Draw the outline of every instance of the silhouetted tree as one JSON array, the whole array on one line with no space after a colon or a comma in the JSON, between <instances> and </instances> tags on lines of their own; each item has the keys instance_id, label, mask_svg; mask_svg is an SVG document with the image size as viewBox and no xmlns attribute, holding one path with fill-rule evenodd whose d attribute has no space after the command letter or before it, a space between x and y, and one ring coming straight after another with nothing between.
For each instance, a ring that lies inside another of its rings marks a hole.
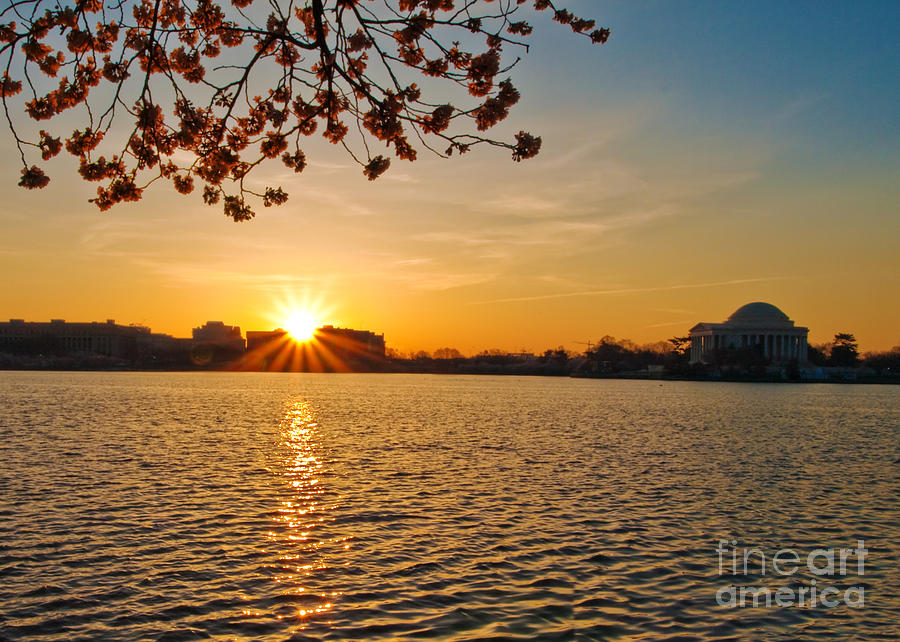
<instances>
[{"instance_id":1,"label":"silhouetted tree","mask_svg":"<svg viewBox=\"0 0 900 642\"><path fill-rule=\"evenodd\" d=\"M593 361L614 363L620 361L625 352L624 348L618 343L614 337L607 335L602 337L599 343L588 353L588 357Z\"/></svg>"},{"instance_id":2,"label":"silhouetted tree","mask_svg":"<svg viewBox=\"0 0 900 642\"><path fill-rule=\"evenodd\" d=\"M454 348L444 347L446 348L440 348L434 351L433 356L434 359L460 359L464 358L461 352Z\"/></svg>"},{"instance_id":3,"label":"silhouetted tree","mask_svg":"<svg viewBox=\"0 0 900 642\"><path fill-rule=\"evenodd\" d=\"M900 346L896 346L890 350L886 352L868 353L863 356L863 361L864 365L873 369L880 374L885 375L900 375Z\"/></svg>"},{"instance_id":4,"label":"silhouetted tree","mask_svg":"<svg viewBox=\"0 0 900 642\"><path fill-rule=\"evenodd\" d=\"M830 352L830 348L829 344L820 344L816 345L808 345L807 354L807 361L817 366L824 366L828 365Z\"/></svg>"},{"instance_id":5,"label":"silhouetted tree","mask_svg":"<svg viewBox=\"0 0 900 642\"><path fill-rule=\"evenodd\" d=\"M672 351L680 355L688 355L691 347L691 339L689 336L677 337L669 338L668 342L672 347Z\"/></svg>"},{"instance_id":6,"label":"silhouetted tree","mask_svg":"<svg viewBox=\"0 0 900 642\"><path fill-rule=\"evenodd\" d=\"M859 357L858 346L854 335L849 333L838 333L834 337L829 360L830 365L844 367L852 367L857 365Z\"/></svg>"},{"instance_id":7,"label":"silhouetted tree","mask_svg":"<svg viewBox=\"0 0 900 642\"><path fill-rule=\"evenodd\" d=\"M536 156L542 139L521 130L512 141L495 140L482 134L505 118L520 96L507 74L519 60L508 53L526 50L533 27L519 14L523 0L276 0L14 0L0 10L0 97L23 164L21 187L44 188L50 178L27 158L38 153L45 162L64 148L79 160L79 173L85 180L101 182L93 202L104 210L119 202L139 200L147 187L158 180L171 181L177 191L188 195L199 181L205 203L223 203L225 213L238 222L255 216L246 197L255 196L266 206L282 204L288 196L279 186L254 191L245 181L250 171L268 159L278 159L296 173L308 165L300 140L317 132L345 149L372 181L389 168L390 158L372 150L385 144L397 158L415 161L418 145L446 157L483 143L507 148L516 162ZM595 43L605 43L610 32L557 6L550 0L534 0L531 6ZM30 120L43 123L65 113L79 127L69 135L48 124L45 129L22 125L22 109Z\"/></svg>"},{"instance_id":8,"label":"silhouetted tree","mask_svg":"<svg viewBox=\"0 0 900 642\"><path fill-rule=\"evenodd\" d=\"M563 346L559 346L555 349L546 349L539 359L544 362L553 360L563 362L569 361L570 355Z\"/></svg>"},{"instance_id":9,"label":"silhouetted tree","mask_svg":"<svg viewBox=\"0 0 900 642\"><path fill-rule=\"evenodd\" d=\"M397 360L408 358L406 354L392 347L386 347L385 351L385 355L388 359Z\"/></svg>"},{"instance_id":10,"label":"silhouetted tree","mask_svg":"<svg viewBox=\"0 0 900 642\"><path fill-rule=\"evenodd\" d=\"M491 349L485 349L478 353L477 357L509 357L509 351L497 348L493 348Z\"/></svg>"},{"instance_id":11,"label":"silhouetted tree","mask_svg":"<svg viewBox=\"0 0 900 642\"><path fill-rule=\"evenodd\" d=\"M627 371L634 371L645 369L650 365L660 365L669 364L676 366L673 357L678 356L668 349L668 342L659 342L651 344L639 345L628 339L619 341L608 335L603 337L597 345L585 354L587 361L586 370L596 373L605 373ZM685 364L688 359L684 358Z\"/></svg>"}]
</instances>

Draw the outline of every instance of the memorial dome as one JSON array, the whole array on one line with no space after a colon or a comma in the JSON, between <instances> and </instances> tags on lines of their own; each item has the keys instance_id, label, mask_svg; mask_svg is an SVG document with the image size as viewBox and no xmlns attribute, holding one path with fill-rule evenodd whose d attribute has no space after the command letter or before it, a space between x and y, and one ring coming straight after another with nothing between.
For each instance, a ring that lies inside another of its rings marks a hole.
<instances>
[{"instance_id":1,"label":"memorial dome","mask_svg":"<svg viewBox=\"0 0 900 642\"><path fill-rule=\"evenodd\" d=\"M792 322L788 316L776 306L765 302L752 302L742 306L729 316L726 323L739 324L744 324L751 323L755 325L764 324L774 324L779 325Z\"/></svg>"}]
</instances>

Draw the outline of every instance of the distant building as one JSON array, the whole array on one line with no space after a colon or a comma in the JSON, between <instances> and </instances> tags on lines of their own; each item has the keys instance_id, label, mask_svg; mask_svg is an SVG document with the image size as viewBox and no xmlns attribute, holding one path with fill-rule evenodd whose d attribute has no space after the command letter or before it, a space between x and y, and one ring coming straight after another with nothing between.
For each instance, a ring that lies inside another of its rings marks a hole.
<instances>
[{"instance_id":1,"label":"distant building","mask_svg":"<svg viewBox=\"0 0 900 642\"><path fill-rule=\"evenodd\" d=\"M249 331L245 343L240 327L227 325L220 321L210 321L192 330L192 338L177 338L167 334L152 332L148 327L118 325L113 319L105 322L69 323L58 318L47 322L27 322L22 319L13 319L0 323L0 354L19 355L25 359L3 357L10 363L28 363L36 357L43 363L53 364L58 356L78 364L95 364L97 356L109 357L142 367L188 367L215 368L234 367L240 369L319 371L354 369L371 369L385 359L385 337L369 331L325 326L318 328L313 339L305 342L288 341L288 332L280 328L272 331Z\"/></svg>"},{"instance_id":2,"label":"distant building","mask_svg":"<svg viewBox=\"0 0 900 642\"><path fill-rule=\"evenodd\" d=\"M279 328L271 331L246 331L246 348L248 352L258 349L274 341L280 341L284 339L288 333L283 329Z\"/></svg>"},{"instance_id":3,"label":"distant building","mask_svg":"<svg viewBox=\"0 0 900 642\"><path fill-rule=\"evenodd\" d=\"M536 354L529 352L517 352L515 353L508 353L508 356L514 359L525 361L529 361L537 358Z\"/></svg>"},{"instance_id":4,"label":"distant building","mask_svg":"<svg viewBox=\"0 0 900 642\"><path fill-rule=\"evenodd\" d=\"M208 321L205 325L192 330L194 346L216 348L230 352L243 352L245 343L239 326L227 326L221 321Z\"/></svg>"},{"instance_id":5,"label":"distant building","mask_svg":"<svg viewBox=\"0 0 900 642\"><path fill-rule=\"evenodd\" d=\"M111 319L104 322L72 323L59 319L54 319L49 322L26 322L21 319L12 319L8 322L0 322L0 351L18 354L43 354L47 355L78 354L92 354L124 359L136 359L142 347L148 344L151 334L150 329L142 326L126 326L117 324Z\"/></svg>"},{"instance_id":6,"label":"distant building","mask_svg":"<svg viewBox=\"0 0 900 642\"><path fill-rule=\"evenodd\" d=\"M188 338L177 338L169 334L151 332L147 337L142 338L139 342L139 354L148 365L173 365L187 362L193 345L193 340Z\"/></svg>"},{"instance_id":7,"label":"distant building","mask_svg":"<svg viewBox=\"0 0 900 642\"><path fill-rule=\"evenodd\" d=\"M691 363L711 361L717 351L746 349L756 351L763 357L773 362L788 362L794 360L804 364L807 357L807 345L808 328L797 326L787 315L774 305L763 302L753 302L740 307L722 323L699 323L690 330L691 347L690 358Z\"/></svg>"},{"instance_id":8,"label":"distant building","mask_svg":"<svg viewBox=\"0 0 900 642\"><path fill-rule=\"evenodd\" d=\"M345 360L351 360L355 358L374 359L383 359L385 355L385 342L383 334L376 334L370 331L345 328L339 328L329 325L318 327L315 334L316 341L323 343L338 357Z\"/></svg>"}]
</instances>

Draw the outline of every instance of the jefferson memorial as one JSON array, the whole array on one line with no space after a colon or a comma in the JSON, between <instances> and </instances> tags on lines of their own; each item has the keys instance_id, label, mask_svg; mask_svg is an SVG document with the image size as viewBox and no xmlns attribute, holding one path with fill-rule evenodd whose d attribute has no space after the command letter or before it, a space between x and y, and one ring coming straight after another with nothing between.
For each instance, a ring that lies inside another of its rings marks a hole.
<instances>
[{"instance_id":1,"label":"jefferson memorial","mask_svg":"<svg viewBox=\"0 0 900 642\"><path fill-rule=\"evenodd\" d=\"M806 362L808 328L795 326L794 322L787 315L774 305L763 302L752 302L740 307L722 323L700 322L689 331L691 342L690 362L695 363L709 360L714 352L721 349L758 349L764 357L774 362L787 362L795 359L802 363Z\"/></svg>"}]
</instances>

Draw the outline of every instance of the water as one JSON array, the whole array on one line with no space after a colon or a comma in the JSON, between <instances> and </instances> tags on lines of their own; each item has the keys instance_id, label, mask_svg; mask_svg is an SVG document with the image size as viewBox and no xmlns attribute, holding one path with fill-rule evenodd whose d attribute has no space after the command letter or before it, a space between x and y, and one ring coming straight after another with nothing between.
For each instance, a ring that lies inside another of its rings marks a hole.
<instances>
[{"instance_id":1,"label":"water","mask_svg":"<svg viewBox=\"0 0 900 642\"><path fill-rule=\"evenodd\" d=\"M900 467L900 388L884 386L784 385L401 375L106 373L0 373L0 638L57 640L106 639L630 639L895 639L900 636L898 479ZM788 546L803 555L817 548L866 546L865 575L815 577L805 566L794 576L732 576L728 551L721 576L716 548L720 538L769 553ZM816 579L820 588L862 586L865 606L731 608L717 605L716 591L734 585L799 588Z\"/></svg>"}]
</instances>

